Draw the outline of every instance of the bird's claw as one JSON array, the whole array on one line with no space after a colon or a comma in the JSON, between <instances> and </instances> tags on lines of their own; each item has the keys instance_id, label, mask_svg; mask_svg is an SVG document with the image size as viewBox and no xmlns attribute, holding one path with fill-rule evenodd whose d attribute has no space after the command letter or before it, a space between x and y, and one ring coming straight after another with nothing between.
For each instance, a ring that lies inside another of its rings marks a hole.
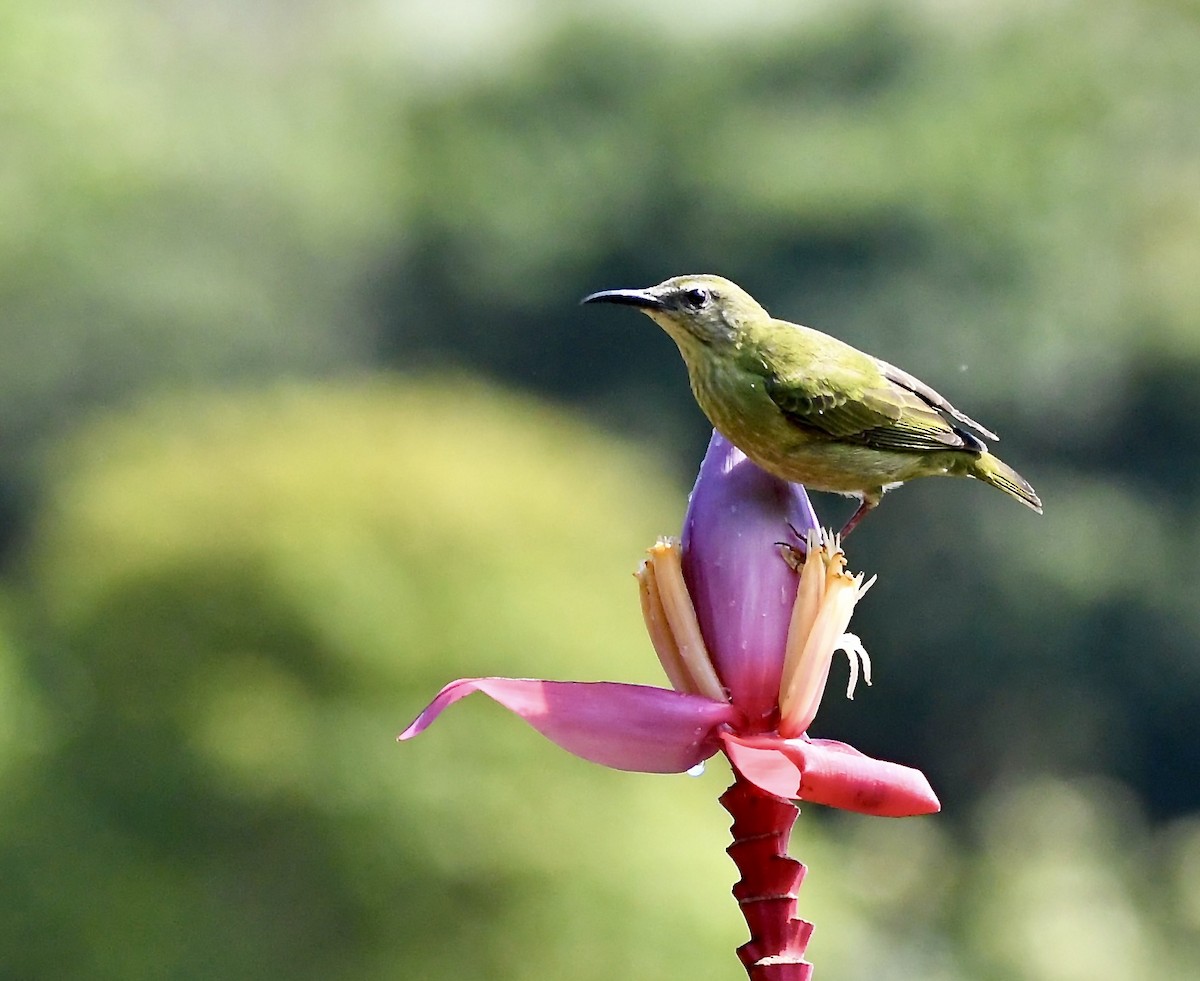
<instances>
[{"instance_id":1,"label":"bird's claw","mask_svg":"<svg viewBox=\"0 0 1200 981\"><path fill-rule=\"evenodd\" d=\"M804 564L807 553L807 535L802 535L799 531L791 522L787 522L787 526L793 536L799 544L784 541L776 542L775 545L780 548L781 557L793 571L799 572Z\"/></svg>"}]
</instances>

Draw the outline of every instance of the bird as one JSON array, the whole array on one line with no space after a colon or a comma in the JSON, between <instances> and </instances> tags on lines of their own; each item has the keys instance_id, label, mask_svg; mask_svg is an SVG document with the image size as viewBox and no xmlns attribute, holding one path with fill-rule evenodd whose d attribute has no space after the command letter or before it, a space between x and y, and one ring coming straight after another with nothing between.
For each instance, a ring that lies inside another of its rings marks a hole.
<instances>
[{"instance_id":1,"label":"bird","mask_svg":"<svg viewBox=\"0 0 1200 981\"><path fill-rule=\"evenodd\" d=\"M646 289L607 289L584 296L582 304L610 303L635 307L659 325L674 341L686 365L694 398L713 426L756 465L779 478L814 489L858 498L860 504L839 533L843 539L878 505L886 491L915 478L941 475L974 478L998 489L1040 514L1043 504L1030 483L992 453L980 437L999 438L913 375L818 330L772 317L751 295L730 280L715 275L678 275Z\"/></svg>"}]
</instances>

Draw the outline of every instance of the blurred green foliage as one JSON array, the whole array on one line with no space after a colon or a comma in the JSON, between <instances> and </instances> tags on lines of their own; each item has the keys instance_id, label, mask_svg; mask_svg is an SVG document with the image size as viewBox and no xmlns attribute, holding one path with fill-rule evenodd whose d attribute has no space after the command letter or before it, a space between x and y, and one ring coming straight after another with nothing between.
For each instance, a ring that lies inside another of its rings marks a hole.
<instances>
[{"instance_id":1,"label":"blurred green foliage","mask_svg":"<svg viewBox=\"0 0 1200 981\"><path fill-rule=\"evenodd\" d=\"M560 416L457 379L439 384L276 390L260 397L156 402L129 419L98 422L61 450L56 489L40 521L21 600L35 638L11 669L18 714L40 714L38 746L13 745L3 762L12 793L0 805L5 891L0 944L11 977L451 977L466 948L484 975L611 977L614 966L598 945L640 950L641 971L691 958L700 977L715 954L703 925L730 944L735 920L689 887L691 856L671 838L691 825L722 832L716 806L670 816L667 782L607 775L601 800L586 769L485 704L466 706L411 754L392 741L404 718L451 676L475 672L654 678L629 573L639 552L670 518L674 496L648 462ZM637 866L674 847L673 867L643 899L688 927L667 950L632 902L588 931L589 904L639 888ZM695 910L667 901L679 890L693 893ZM699 868L724 870L719 848Z\"/></svg>"},{"instance_id":2,"label":"blurred green foliage","mask_svg":"<svg viewBox=\"0 0 1200 981\"><path fill-rule=\"evenodd\" d=\"M657 682L627 575L653 537L676 530L706 432L670 343L646 321L573 306L584 292L700 270L731 275L779 314L823 328L911 370L1005 436L1002 454L1033 481L1048 505L1041 521L974 486L930 481L897 492L852 541L851 565L882 577L855 623L875 658L877 685L851 704L829 700L815 728L928 771L946 809L931 822L802 819L795 852L812 866L801 909L819 924L811 953L829 976L1075 980L1112 968L1149 979L1194 977L1200 968L1200 609L1195 602L1200 474L1200 15L1176 0L1075 0L1049 5L863 2L801 10L790 4L483 3L163 5L67 0L48 8L14 2L0 14L0 325L6 344L0 382L0 976L16 978L731 977L741 928L729 897L719 772L696 781L610 773L566 758L494 707L469 701L410 747L390 738L445 680L484 673ZM836 525L848 505L821 498L817 508Z\"/></svg>"}]
</instances>

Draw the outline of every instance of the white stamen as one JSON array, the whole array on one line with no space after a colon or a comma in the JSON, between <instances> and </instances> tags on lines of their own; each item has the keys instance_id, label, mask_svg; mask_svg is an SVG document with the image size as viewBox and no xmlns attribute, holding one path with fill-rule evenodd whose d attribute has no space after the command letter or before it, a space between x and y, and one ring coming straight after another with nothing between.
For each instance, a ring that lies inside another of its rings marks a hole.
<instances>
[{"instance_id":1,"label":"white stamen","mask_svg":"<svg viewBox=\"0 0 1200 981\"><path fill-rule=\"evenodd\" d=\"M859 677L860 663L864 684L871 686L871 665L870 658L860 638L852 633L844 633L835 646L834 651L840 650L846 653L849 661L849 678L846 697L852 701Z\"/></svg>"},{"instance_id":2,"label":"white stamen","mask_svg":"<svg viewBox=\"0 0 1200 981\"><path fill-rule=\"evenodd\" d=\"M860 675L870 685L870 660L860 639L847 631L855 605L877 580L874 576L864 583L863 574L851 575L845 571L846 559L840 545L840 537L832 532L812 529L807 534L808 549L802 569L788 634L779 695L780 733L789 738L806 730L816 713L827 681L830 662L836 652L842 649L848 656L850 674L846 697L852 698Z\"/></svg>"}]
</instances>

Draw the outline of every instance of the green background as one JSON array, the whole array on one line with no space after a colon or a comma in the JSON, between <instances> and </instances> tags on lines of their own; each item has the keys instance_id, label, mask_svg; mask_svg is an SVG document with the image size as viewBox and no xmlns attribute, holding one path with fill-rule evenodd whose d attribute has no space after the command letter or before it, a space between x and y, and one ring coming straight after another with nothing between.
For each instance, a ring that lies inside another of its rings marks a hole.
<instances>
[{"instance_id":1,"label":"green background","mask_svg":"<svg viewBox=\"0 0 1200 981\"><path fill-rule=\"evenodd\" d=\"M722 762L698 779L617 773L568 757L487 700L468 700L412 744L392 739L446 680L484 674L661 683L629 575L655 536L676 532L708 433L670 340L633 313L575 306L585 292L707 270L734 278L777 314L822 328L913 372L1005 437L997 450L1042 493L1044 518L966 481L925 481L895 492L850 542L850 567L881 577L854 620L874 660L875 686L848 703L831 693L812 731L924 769L945 806L938 817L895 822L804 809L791 851L811 866L799 907L818 926L809 952L823 978L1071 981L1105 975L1156 981L1200 975L1200 569L1200 11L1184 0L1008 2L661 3L482 0L207 4L13 0L0 14L0 934L3 979L736 978L744 927L731 896ZM837 526L853 505L818 494L819 514Z\"/></svg>"}]
</instances>

